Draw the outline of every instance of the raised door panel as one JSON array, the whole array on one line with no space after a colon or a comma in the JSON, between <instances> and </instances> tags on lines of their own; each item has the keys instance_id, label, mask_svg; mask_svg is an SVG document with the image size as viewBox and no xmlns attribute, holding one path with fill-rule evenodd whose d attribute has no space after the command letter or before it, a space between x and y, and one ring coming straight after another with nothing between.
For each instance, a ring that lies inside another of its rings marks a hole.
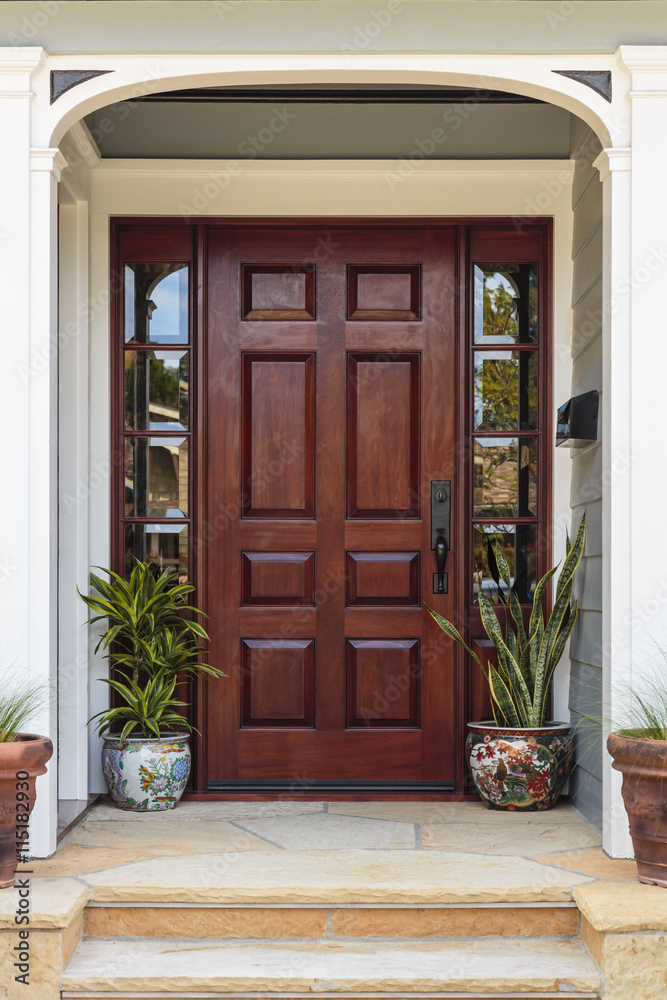
<instances>
[{"instance_id":1,"label":"raised door panel","mask_svg":"<svg viewBox=\"0 0 667 1000\"><path fill-rule=\"evenodd\" d=\"M313 517L314 510L314 354L249 353L243 355L242 448L243 458L244 516L282 518Z\"/></svg>"},{"instance_id":2,"label":"raised door panel","mask_svg":"<svg viewBox=\"0 0 667 1000\"><path fill-rule=\"evenodd\" d=\"M350 354L348 360L348 518L406 518L419 516L419 457L420 387L419 354L399 354L388 357L384 354Z\"/></svg>"},{"instance_id":3,"label":"raised door panel","mask_svg":"<svg viewBox=\"0 0 667 1000\"><path fill-rule=\"evenodd\" d=\"M348 270L348 318L352 320L419 320L421 316L421 269L419 264L409 265L389 264L391 265L349 265Z\"/></svg>"},{"instance_id":4,"label":"raised door panel","mask_svg":"<svg viewBox=\"0 0 667 1000\"><path fill-rule=\"evenodd\" d=\"M242 557L242 604L248 606L313 604L314 574L314 553L264 552L243 552Z\"/></svg>"},{"instance_id":5,"label":"raised door panel","mask_svg":"<svg viewBox=\"0 0 667 1000\"><path fill-rule=\"evenodd\" d=\"M419 604L419 552L347 552L347 606L410 606Z\"/></svg>"},{"instance_id":6,"label":"raised door panel","mask_svg":"<svg viewBox=\"0 0 667 1000\"><path fill-rule=\"evenodd\" d=\"M419 639L390 640L386 639L358 640L350 638L347 643L348 728L386 727L415 728L419 726Z\"/></svg>"},{"instance_id":7,"label":"raised door panel","mask_svg":"<svg viewBox=\"0 0 667 1000\"><path fill-rule=\"evenodd\" d=\"M313 265L293 264L263 265L246 263L243 267L242 288L242 316L244 320L256 321L267 320L312 320L315 315L315 270Z\"/></svg>"},{"instance_id":8,"label":"raised door panel","mask_svg":"<svg viewBox=\"0 0 667 1000\"><path fill-rule=\"evenodd\" d=\"M310 639L299 640L267 639L243 639L242 644L242 727L311 727L314 722L313 687L314 653L314 641Z\"/></svg>"}]
</instances>

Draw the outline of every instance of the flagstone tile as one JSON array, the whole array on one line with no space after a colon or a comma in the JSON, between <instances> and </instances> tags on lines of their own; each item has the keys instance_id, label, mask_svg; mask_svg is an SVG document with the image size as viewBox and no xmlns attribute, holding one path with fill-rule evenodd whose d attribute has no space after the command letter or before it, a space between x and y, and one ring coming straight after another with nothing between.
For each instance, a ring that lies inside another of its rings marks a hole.
<instances>
[{"instance_id":1,"label":"flagstone tile","mask_svg":"<svg viewBox=\"0 0 667 1000\"><path fill-rule=\"evenodd\" d=\"M404 997L413 993L476 994L503 993L506 997L526 993L557 995L599 991L600 975L594 963L579 941L536 939L425 943L351 942L340 941L247 943L106 939L86 939L62 976L63 990L96 995L123 995L122 991L153 994L170 992L221 994L228 993L290 996L382 993Z\"/></svg>"},{"instance_id":2,"label":"flagstone tile","mask_svg":"<svg viewBox=\"0 0 667 1000\"><path fill-rule=\"evenodd\" d=\"M565 868L570 871L576 871L599 879L618 880L637 882L637 866L634 860L612 859L600 848L592 848L556 854L548 854L540 856L534 856L534 860L547 864Z\"/></svg>"},{"instance_id":3,"label":"flagstone tile","mask_svg":"<svg viewBox=\"0 0 667 1000\"><path fill-rule=\"evenodd\" d=\"M180 801L174 809L149 812L136 812L118 809L109 801L102 802L94 807L87 818L96 822L102 821L148 823L183 822L192 820L203 821L231 820L271 816L298 815L323 812L325 803L291 800L266 802L210 802Z\"/></svg>"},{"instance_id":4,"label":"flagstone tile","mask_svg":"<svg viewBox=\"0 0 667 1000\"><path fill-rule=\"evenodd\" d=\"M414 828L412 824L372 820L363 818L326 814L294 817L278 817L238 821L244 829L264 837L267 841L289 850L403 849L414 850L416 845Z\"/></svg>"},{"instance_id":5,"label":"flagstone tile","mask_svg":"<svg viewBox=\"0 0 667 1000\"><path fill-rule=\"evenodd\" d=\"M596 930L606 932L667 931L667 891L662 887L644 884L638 881L633 884L626 881L597 881L576 889L574 893L574 898L583 916Z\"/></svg>"},{"instance_id":6,"label":"flagstone tile","mask_svg":"<svg viewBox=\"0 0 667 1000\"><path fill-rule=\"evenodd\" d=\"M504 824L497 829L487 824L477 827L471 824L421 825L421 837L424 848L452 851L459 850L473 850L482 853L522 856L529 856L562 850L593 847L601 844L601 838L597 830L588 824L573 824L548 826L540 823L532 824L524 816L524 822L514 829ZM558 864L557 856L547 863Z\"/></svg>"},{"instance_id":7,"label":"flagstone tile","mask_svg":"<svg viewBox=\"0 0 667 1000\"><path fill-rule=\"evenodd\" d=\"M460 852L389 850L309 851L305 850L173 856L166 865L163 859L150 859L85 876L97 902L216 902L220 904L255 904L298 903L321 904L355 903L418 904L459 902L550 902L571 900L572 887L591 881L588 877L521 858Z\"/></svg>"},{"instance_id":8,"label":"flagstone tile","mask_svg":"<svg viewBox=\"0 0 667 1000\"><path fill-rule=\"evenodd\" d=\"M32 876L29 879L30 929L65 928L81 913L91 895L89 887L73 878L40 878ZM5 928L10 927L16 930L15 916L19 903L19 886L3 889L0 893L0 927Z\"/></svg>"},{"instance_id":9,"label":"flagstone tile","mask_svg":"<svg viewBox=\"0 0 667 1000\"><path fill-rule=\"evenodd\" d=\"M217 822L200 820L191 823L138 825L131 822L97 822L87 819L70 837L69 843L94 847L133 850L149 856L187 853L194 850L198 853L229 851L270 851L273 846L228 822L222 821Z\"/></svg>"},{"instance_id":10,"label":"flagstone tile","mask_svg":"<svg viewBox=\"0 0 667 1000\"><path fill-rule=\"evenodd\" d=\"M560 802L552 810L528 813L508 812L487 809L481 801L473 802L338 802L329 804L329 814L354 816L402 822L425 824L465 823L519 826L526 822L550 825L573 824L588 825L572 806Z\"/></svg>"},{"instance_id":11,"label":"flagstone tile","mask_svg":"<svg viewBox=\"0 0 667 1000\"><path fill-rule=\"evenodd\" d=\"M133 848L131 840L128 838L125 849L111 849L107 846L83 846L69 842L62 844L54 855L46 859L36 859L29 863L37 876L75 876L93 871L101 870L150 857L151 853Z\"/></svg>"}]
</instances>

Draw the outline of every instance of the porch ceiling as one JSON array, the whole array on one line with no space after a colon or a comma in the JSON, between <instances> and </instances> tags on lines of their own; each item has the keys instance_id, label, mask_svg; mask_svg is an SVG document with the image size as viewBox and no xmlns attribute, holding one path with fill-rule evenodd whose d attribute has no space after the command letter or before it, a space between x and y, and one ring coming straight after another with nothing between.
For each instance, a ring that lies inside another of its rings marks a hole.
<instances>
[{"instance_id":1,"label":"porch ceiling","mask_svg":"<svg viewBox=\"0 0 667 1000\"><path fill-rule=\"evenodd\" d=\"M386 159L415 156L430 159L557 159L569 157L570 114L561 108L536 102L517 103L516 97L503 104L476 96L454 103L442 93L440 103L433 103L430 92L421 90L419 103L413 103L403 87L403 98L410 103L396 103L395 95L382 104L369 92L368 101L328 98L326 104L305 97L300 103L294 90L287 96L278 90L272 102L266 92L254 102L247 91L234 102L211 94L201 99L167 99L169 95L156 95L160 100L123 102L98 110L84 119L104 158L149 158L342 159Z\"/></svg>"}]
</instances>

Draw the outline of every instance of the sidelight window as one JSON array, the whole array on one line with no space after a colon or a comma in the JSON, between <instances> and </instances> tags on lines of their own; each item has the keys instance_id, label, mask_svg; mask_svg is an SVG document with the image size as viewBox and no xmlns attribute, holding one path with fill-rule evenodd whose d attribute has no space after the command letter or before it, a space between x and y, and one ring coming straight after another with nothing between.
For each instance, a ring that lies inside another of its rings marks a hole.
<instances>
[{"instance_id":1,"label":"sidelight window","mask_svg":"<svg viewBox=\"0 0 667 1000\"><path fill-rule=\"evenodd\" d=\"M471 381L472 539L472 578L473 600L477 604L480 590L494 603L500 603L504 586L499 580L492 547L499 544L509 566L514 589L523 604L531 604L537 573L536 543L544 502L541 410L544 374L541 367L543 338L539 284L540 270L537 263L479 263L472 261Z\"/></svg>"},{"instance_id":2,"label":"sidelight window","mask_svg":"<svg viewBox=\"0 0 667 1000\"><path fill-rule=\"evenodd\" d=\"M166 569L185 581L189 574L188 540L191 509L189 460L191 428L189 373L191 368L191 285L190 264L184 260L130 261L123 264L124 292L119 320L124 382L122 449L124 495L120 505L123 530L125 572L129 573L136 559L153 562L158 571Z\"/></svg>"}]
</instances>

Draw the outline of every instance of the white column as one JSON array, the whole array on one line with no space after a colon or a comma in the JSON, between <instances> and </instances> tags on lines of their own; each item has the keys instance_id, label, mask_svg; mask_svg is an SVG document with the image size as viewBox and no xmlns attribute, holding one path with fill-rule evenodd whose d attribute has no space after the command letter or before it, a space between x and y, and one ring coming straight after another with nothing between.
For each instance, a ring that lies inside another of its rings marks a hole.
<instances>
[{"instance_id":1,"label":"white column","mask_svg":"<svg viewBox=\"0 0 667 1000\"><path fill-rule=\"evenodd\" d=\"M56 846L58 795L57 770L57 711L58 679L57 662L58 568L58 369L57 278L58 274L57 215L57 184L66 161L58 149L31 149L30 154L30 203L29 226L30 238L29 325L30 365L27 376L29 446L28 461L29 503L29 537L28 560L29 584L29 661L33 672L48 681L49 699L40 719L40 732L49 733L54 743L54 757L48 773L38 779L36 803L31 824L31 853L40 857L52 853Z\"/></svg>"},{"instance_id":2,"label":"white column","mask_svg":"<svg viewBox=\"0 0 667 1000\"><path fill-rule=\"evenodd\" d=\"M0 598L3 624L0 675L8 668L14 676L42 684L48 701L30 728L56 741L57 485L57 409L55 281L57 271L56 238L56 185L63 160L58 150L30 150L31 78L45 57L41 48L0 49L0 126L4 150L0 162L0 263L3 291L0 300L3 375L2 442L3 487L0 491ZM46 775L37 780L37 802L31 823L31 853L42 857L55 849L57 816L57 748Z\"/></svg>"},{"instance_id":3,"label":"white column","mask_svg":"<svg viewBox=\"0 0 667 1000\"><path fill-rule=\"evenodd\" d=\"M601 397L601 433L604 477L602 487L603 529L602 549L603 571L603 648L602 653L604 714L617 715L619 688L629 685L633 638L629 633L632 606L630 581L632 561L630 456L632 447L630 417L631 395L630 375L631 371L630 301L628 279L631 269L630 224L630 150L603 150L596 162L603 185L603 387ZM621 797L621 775L614 771L605 747L603 751L603 796L604 848L615 857L632 857L632 850L626 816ZM609 730L605 724L604 741Z\"/></svg>"},{"instance_id":4,"label":"white column","mask_svg":"<svg viewBox=\"0 0 667 1000\"><path fill-rule=\"evenodd\" d=\"M629 686L640 691L643 680L655 670L657 646L667 650L667 571L664 506L667 501L667 463L665 459L665 399L667 395L667 335L665 315L667 281L667 46L633 46L620 49L621 62L631 75L631 156L621 151L607 152L605 186L606 261L605 268L607 315L604 344L604 504L605 651L605 679L612 718L622 712ZM605 848L615 856L632 856L620 791L620 775L605 767Z\"/></svg>"}]
</instances>

